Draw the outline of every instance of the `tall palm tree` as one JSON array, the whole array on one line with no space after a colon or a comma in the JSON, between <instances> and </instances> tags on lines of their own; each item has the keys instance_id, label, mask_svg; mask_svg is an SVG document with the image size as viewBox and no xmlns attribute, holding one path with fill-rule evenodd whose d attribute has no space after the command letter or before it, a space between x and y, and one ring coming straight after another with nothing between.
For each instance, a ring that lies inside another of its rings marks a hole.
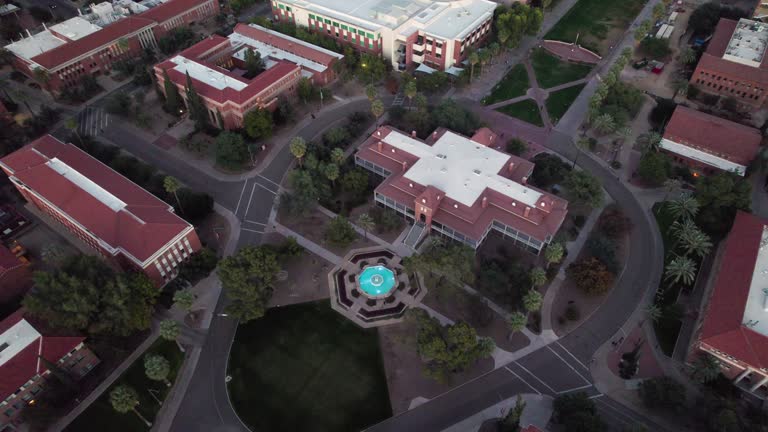
<instances>
[{"instance_id":1,"label":"tall palm tree","mask_svg":"<svg viewBox=\"0 0 768 432\"><path fill-rule=\"evenodd\" d=\"M527 324L527 315L519 311L516 311L511 313L507 320L507 324L509 328L513 333L518 332L524 329Z\"/></svg>"},{"instance_id":2,"label":"tall palm tree","mask_svg":"<svg viewBox=\"0 0 768 432\"><path fill-rule=\"evenodd\" d=\"M378 95L378 91L376 87L372 84L368 84L365 89L367 98L372 102L372 101L376 99Z\"/></svg>"},{"instance_id":3,"label":"tall palm tree","mask_svg":"<svg viewBox=\"0 0 768 432\"><path fill-rule=\"evenodd\" d=\"M483 49L483 50L479 52L479 60L482 67L481 71L481 75L486 72L486 68L485 66L490 62L491 56L491 55L488 49Z\"/></svg>"},{"instance_id":4,"label":"tall palm tree","mask_svg":"<svg viewBox=\"0 0 768 432\"><path fill-rule=\"evenodd\" d=\"M703 384L712 381L717 378L721 370L720 362L715 358L708 354L704 353L693 363L693 369L691 372L691 377L696 381Z\"/></svg>"},{"instance_id":5,"label":"tall palm tree","mask_svg":"<svg viewBox=\"0 0 768 432\"><path fill-rule=\"evenodd\" d=\"M675 256L667 265L665 269L665 279L671 282L671 284L675 284L681 282L685 285L690 285L694 280L697 269L696 263L688 257L682 256Z\"/></svg>"},{"instance_id":6,"label":"tall palm tree","mask_svg":"<svg viewBox=\"0 0 768 432\"><path fill-rule=\"evenodd\" d=\"M698 201L693 196L686 194L675 200L666 203L667 209L676 221L681 218L686 218L693 219L698 214L700 206Z\"/></svg>"},{"instance_id":7,"label":"tall palm tree","mask_svg":"<svg viewBox=\"0 0 768 432\"><path fill-rule=\"evenodd\" d=\"M79 127L79 123L75 117L71 117L65 121L65 127L76 135L78 139L81 144L81 146L84 146L84 143L78 131Z\"/></svg>"},{"instance_id":8,"label":"tall palm tree","mask_svg":"<svg viewBox=\"0 0 768 432\"><path fill-rule=\"evenodd\" d=\"M379 119L384 113L385 108L383 102L379 99L375 99L371 104L371 111L374 116L376 120L376 127L378 127L378 123Z\"/></svg>"},{"instance_id":9,"label":"tall palm tree","mask_svg":"<svg viewBox=\"0 0 768 432\"><path fill-rule=\"evenodd\" d=\"M149 428L153 424L150 422L140 414L136 408L139 404L138 394L135 389L126 385L119 385L110 392L110 403L115 410L120 413L126 413L131 411L141 419Z\"/></svg>"},{"instance_id":10,"label":"tall palm tree","mask_svg":"<svg viewBox=\"0 0 768 432\"><path fill-rule=\"evenodd\" d=\"M148 378L155 381L161 381L165 383L167 387L171 386L168 376L170 373L170 364L162 355L156 354L149 354L144 357L145 374Z\"/></svg>"},{"instance_id":11,"label":"tall palm tree","mask_svg":"<svg viewBox=\"0 0 768 432\"><path fill-rule=\"evenodd\" d=\"M501 47L498 42L492 42L488 47L492 57L492 60L496 58L501 52Z\"/></svg>"},{"instance_id":12,"label":"tall palm tree","mask_svg":"<svg viewBox=\"0 0 768 432\"><path fill-rule=\"evenodd\" d=\"M708 254L712 248L713 245L708 235L697 229L694 231L690 231L684 232L684 235L678 237L678 242L687 254L692 254L702 258Z\"/></svg>"},{"instance_id":13,"label":"tall palm tree","mask_svg":"<svg viewBox=\"0 0 768 432\"><path fill-rule=\"evenodd\" d=\"M668 179L664 182L665 194L663 201L667 201L669 194L670 194L678 190L682 187L682 182L678 179Z\"/></svg>"},{"instance_id":14,"label":"tall palm tree","mask_svg":"<svg viewBox=\"0 0 768 432\"><path fill-rule=\"evenodd\" d=\"M531 270L529 274L529 278L531 282L531 289L534 289L538 287L542 286L546 283L547 279L545 270L539 267L536 267Z\"/></svg>"},{"instance_id":15,"label":"tall palm tree","mask_svg":"<svg viewBox=\"0 0 768 432\"><path fill-rule=\"evenodd\" d=\"M368 213L362 213L357 220L357 224L364 232L364 236L367 241L367 232L372 230L376 227L374 220L370 217Z\"/></svg>"},{"instance_id":16,"label":"tall palm tree","mask_svg":"<svg viewBox=\"0 0 768 432\"><path fill-rule=\"evenodd\" d=\"M470 83L473 81L474 71L475 66L480 62L480 58L477 52L474 51L469 54L468 59L471 67L470 72Z\"/></svg>"},{"instance_id":17,"label":"tall palm tree","mask_svg":"<svg viewBox=\"0 0 768 432\"><path fill-rule=\"evenodd\" d=\"M615 130L616 126L613 116L608 113L603 113L596 117L593 123L593 127L599 132L605 134L613 132Z\"/></svg>"},{"instance_id":18,"label":"tall palm tree","mask_svg":"<svg viewBox=\"0 0 768 432\"><path fill-rule=\"evenodd\" d=\"M338 165L330 163L324 166L323 173L327 179L331 181L333 186L335 186L335 180L338 179L340 173Z\"/></svg>"},{"instance_id":19,"label":"tall palm tree","mask_svg":"<svg viewBox=\"0 0 768 432\"><path fill-rule=\"evenodd\" d=\"M654 303L650 303L645 309L646 317L652 321L650 322L657 322L661 317L662 313L660 308Z\"/></svg>"},{"instance_id":20,"label":"tall palm tree","mask_svg":"<svg viewBox=\"0 0 768 432\"><path fill-rule=\"evenodd\" d=\"M175 177L171 176L165 176L163 180L163 185L166 192L173 194L181 211L182 215L184 213L178 194L179 189L181 188L181 184Z\"/></svg>"},{"instance_id":21,"label":"tall palm tree","mask_svg":"<svg viewBox=\"0 0 768 432\"><path fill-rule=\"evenodd\" d=\"M343 149L337 147L332 150L331 153L330 157L332 162L338 165L342 165L344 162L346 158L346 156Z\"/></svg>"},{"instance_id":22,"label":"tall palm tree","mask_svg":"<svg viewBox=\"0 0 768 432\"><path fill-rule=\"evenodd\" d=\"M303 163L303 159L306 154L307 148L306 142L301 136L295 136L290 142L289 147L290 151L294 157L298 160L300 168Z\"/></svg>"},{"instance_id":23,"label":"tall palm tree","mask_svg":"<svg viewBox=\"0 0 768 432\"><path fill-rule=\"evenodd\" d=\"M426 110L428 102L427 97L420 93L417 93L414 98L415 104L419 110Z\"/></svg>"},{"instance_id":24,"label":"tall palm tree","mask_svg":"<svg viewBox=\"0 0 768 432\"><path fill-rule=\"evenodd\" d=\"M531 289L524 295L523 300L523 304L525 308L528 312L533 312L538 310L541 308L543 299L541 293L535 289Z\"/></svg>"},{"instance_id":25,"label":"tall palm tree","mask_svg":"<svg viewBox=\"0 0 768 432\"><path fill-rule=\"evenodd\" d=\"M695 62L697 57L695 52L692 48L688 47L684 47L680 52L680 61L685 64L691 64Z\"/></svg>"},{"instance_id":26,"label":"tall palm tree","mask_svg":"<svg viewBox=\"0 0 768 432\"><path fill-rule=\"evenodd\" d=\"M184 352L184 349L178 340L180 333L180 326L178 322L172 319L166 319L160 322L159 331L160 337L166 340L175 341L180 350L180 351Z\"/></svg>"},{"instance_id":27,"label":"tall palm tree","mask_svg":"<svg viewBox=\"0 0 768 432\"><path fill-rule=\"evenodd\" d=\"M552 263L556 263L561 261L563 257L564 253L564 249L562 243L551 243L544 249L544 257L547 264L546 267L548 268Z\"/></svg>"}]
</instances>

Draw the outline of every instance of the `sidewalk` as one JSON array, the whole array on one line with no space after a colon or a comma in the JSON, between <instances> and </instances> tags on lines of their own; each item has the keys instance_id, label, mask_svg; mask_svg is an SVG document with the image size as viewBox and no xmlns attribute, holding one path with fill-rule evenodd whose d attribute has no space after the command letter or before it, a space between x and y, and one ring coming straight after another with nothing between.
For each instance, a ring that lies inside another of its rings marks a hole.
<instances>
[{"instance_id":1,"label":"sidewalk","mask_svg":"<svg viewBox=\"0 0 768 432\"><path fill-rule=\"evenodd\" d=\"M551 418L553 411L553 401L552 397L535 394L519 394L525 404L525 408L522 415L519 423L522 428L532 425L543 431ZM488 420L499 418L506 414L515 407L517 400L517 396L502 401L479 412L443 430L442 432L473 432L478 431L483 423Z\"/></svg>"}]
</instances>

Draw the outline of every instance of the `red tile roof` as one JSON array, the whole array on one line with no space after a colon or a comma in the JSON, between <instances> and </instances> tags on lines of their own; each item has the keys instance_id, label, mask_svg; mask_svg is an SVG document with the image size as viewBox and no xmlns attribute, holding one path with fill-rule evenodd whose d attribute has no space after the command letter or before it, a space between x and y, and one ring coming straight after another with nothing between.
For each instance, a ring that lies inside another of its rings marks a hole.
<instances>
[{"instance_id":1,"label":"red tile roof","mask_svg":"<svg viewBox=\"0 0 768 432\"><path fill-rule=\"evenodd\" d=\"M38 361L38 354L50 362L56 362L86 339L80 336L54 336L49 334L45 328L30 323L41 335L36 340L0 366L0 400L4 399L37 374L43 373L47 369L43 363ZM16 324L25 319L23 310L18 310L0 323L0 335Z\"/></svg>"},{"instance_id":2,"label":"red tile roof","mask_svg":"<svg viewBox=\"0 0 768 432\"><path fill-rule=\"evenodd\" d=\"M148 10L139 14L141 17L161 23L178 16L199 6L209 0L171 0L151 8Z\"/></svg>"},{"instance_id":3,"label":"red tile roof","mask_svg":"<svg viewBox=\"0 0 768 432\"><path fill-rule=\"evenodd\" d=\"M294 54L298 56L327 66L333 62L336 58L332 55L326 53L319 49L315 49L299 43L295 43L280 33L257 26L255 27L240 23L234 28L234 32L253 39L260 41L277 48Z\"/></svg>"},{"instance_id":4,"label":"red tile roof","mask_svg":"<svg viewBox=\"0 0 768 432\"><path fill-rule=\"evenodd\" d=\"M4 168L11 171L11 175L20 181L113 248L120 248L139 261L143 262L191 226L172 211L172 207L73 145L63 143L48 134L0 160ZM47 163L55 157L126 204L123 209L115 211L86 191L50 167Z\"/></svg>"},{"instance_id":5,"label":"red tile roof","mask_svg":"<svg viewBox=\"0 0 768 432\"><path fill-rule=\"evenodd\" d=\"M745 166L748 166L758 153L762 138L760 131L756 129L678 105L671 118L664 132L664 138Z\"/></svg>"},{"instance_id":6,"label":"red tile roof","mask_svg":"<svg viewBox=\"0 0 768 432\"><path fill-rule=\"evenodd\" d=\"M720 265L717 272L713 290L708 302L699 337L701 343L725 353L756 368L768 368L768 338L743 325L742 321L755 268L764 226L768 225L768 220L743 212L738 212L733 226L725 242Z\"/></svg>"},{"instance_id":7,"label":"red tile roof","mask_svg":"<svg viewBox=\"0 0 768 432\"><path fill-rule=\"evenodd\" d=\"M709 42L706 52L707 53L716 57L722 57L725 53L728 44L737 26L738 21L724 18L718 22L712 37Z\"/></svg>"},{"instance_id":8,"label":"red tile roof","mask_svg":"<svg viewBox=\"0 0 768 432\"><path fill-rule=\"evenodd\" d=\"M768 85L768 56L764 56L763 60L759 68L723 59L728 44L736 28L738 22L730 19L721 19L718 23L712 38L709 43L706 51L702 56L697 66L697 70L704 70L741 77L745 80L753 81L761 84Z\"/></svg>"}]
</instances>

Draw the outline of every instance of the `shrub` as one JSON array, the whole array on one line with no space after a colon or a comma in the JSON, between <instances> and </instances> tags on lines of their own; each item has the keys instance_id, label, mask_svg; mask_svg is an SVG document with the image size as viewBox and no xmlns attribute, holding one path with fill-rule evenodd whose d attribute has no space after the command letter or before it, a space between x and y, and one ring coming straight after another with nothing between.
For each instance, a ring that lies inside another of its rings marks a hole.
<instances>
[{"instance_id":1,"label":"shrub","mask_svg":"<svg viewBox=\"0 0 768 432\"><path fill-rule=\"evenodd\" d=\"M604 211L600 216L597 222L599 231L606 236L613 239L619 238L628 232L632 226L631 222L624 214L621 209L615 206L611 206Z\"/></svg>"},{"instance_id":2,"label":"shrub","mask_svg":"<svg viewBox=\"0 0 768 432\"><path fill-rule=\"evenodd\" d=\"M590 295L598 295L607 292L610 288L613 281L613 276L606 266L595 257L590 257L570 264L566 271L568 277L574 281L577 287Z\"/></svg>"}]
</instances>

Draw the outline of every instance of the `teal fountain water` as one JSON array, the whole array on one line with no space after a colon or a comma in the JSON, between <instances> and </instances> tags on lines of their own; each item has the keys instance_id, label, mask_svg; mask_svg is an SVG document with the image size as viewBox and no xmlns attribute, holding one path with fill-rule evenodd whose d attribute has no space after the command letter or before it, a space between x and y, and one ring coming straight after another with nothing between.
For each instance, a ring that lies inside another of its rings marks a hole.
<instances>
[{"instance_id":1,"label":"teal fountain water","mask_svg":"<svg viewBox=\"0 0 768 432\"><path fill-rule=\"evenodd\" d=\"M376 266L370 266L365 268L358 278L358 281L361 289L368 297L383 297L388 295L396 285L395 275L393 271L384 266L378 265Z\"/></svg>"}]
</instances>

